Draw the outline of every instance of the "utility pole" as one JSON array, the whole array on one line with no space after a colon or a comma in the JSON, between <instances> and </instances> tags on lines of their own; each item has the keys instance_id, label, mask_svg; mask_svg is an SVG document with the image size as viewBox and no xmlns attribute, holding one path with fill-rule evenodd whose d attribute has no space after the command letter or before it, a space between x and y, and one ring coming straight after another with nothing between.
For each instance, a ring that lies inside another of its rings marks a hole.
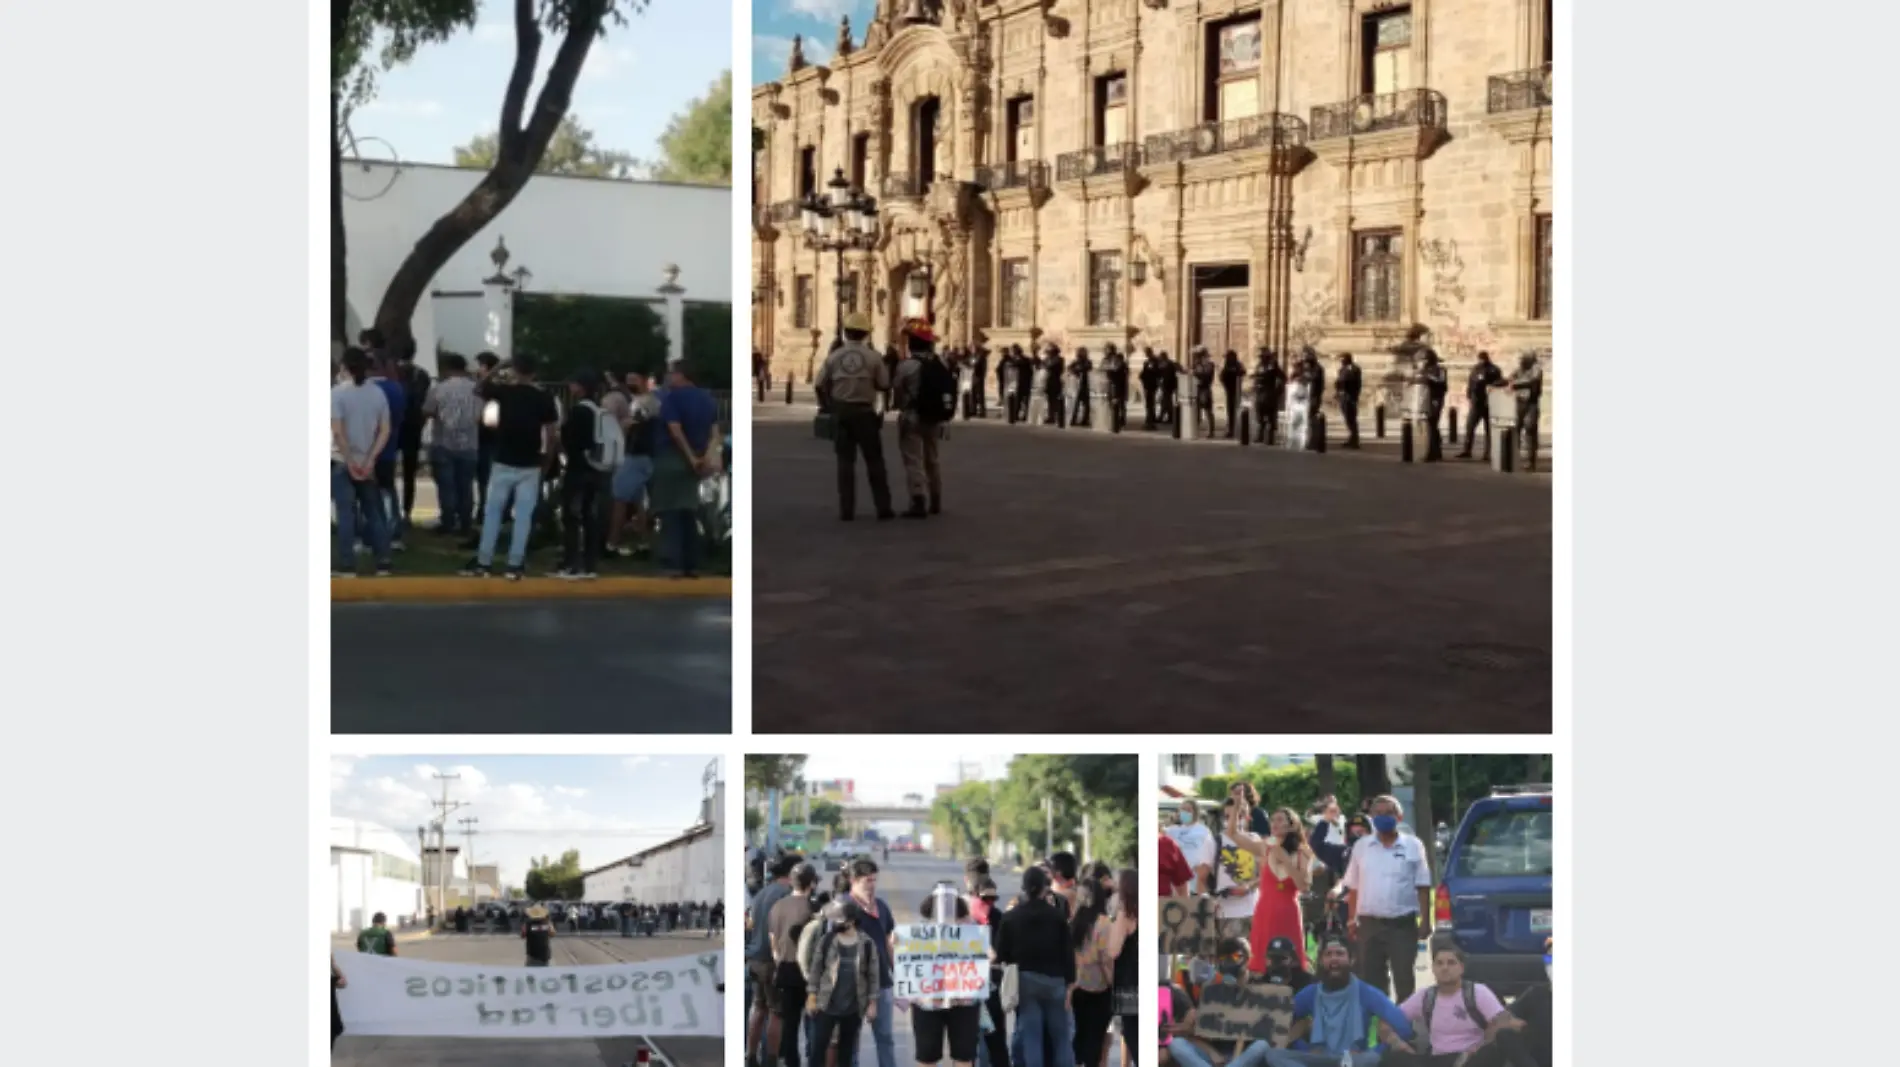
<instances>
[{"instance_id":1,"label":"utility pole","mask_svg":"<svg viewBox=\"0 0 1900 1067\"><path fill-rule=\"evenodd\" d=\"M1089 816L1085 810L1082 819L1082 862L1087 863L1092 861Z\"/></svg>"},{"instance_id":2,"label":"utility pole","mask_svg":"<svg viewBox=\"0 0 1900 1067\"><path fill-rule=\"evenodd\" d=\"M1044 802L1045 814L1045 857L1053 853L1053 808L1052 797L1045 796Z\"/></svg>"},{"instance_id":3,"label":"utility pole","mask_svg":"<svg viewBox=\"0 0 1900 1067\"><path fill-rule=\"evenodd\" d=\"M471 872L470 883L470 904L478 903L473 872L475 852L473 844L473 837L478 831L472 827L479 822L479 818L471 816L459 819L458 822L463 826L466 843L466 861Z\"/></svg>"},{"instance_id":4,"label":"utility pole","mask_svg":"<svg viewBox=\"0 0 1900 1067\"><path fill-rule=\"evenodd\" d=\"M443 912L445 891L449 879L446 850L446 824L449 816L453 811L465 806L462 802L451 802L448 798L449 782L460 779L460 774L447 774L437 773L433 777L442 782L442 800L433 804L440 810L434 825L436 830L438 861L435 895L435 910L438 920Z\"/></svg>"}]
</instances>

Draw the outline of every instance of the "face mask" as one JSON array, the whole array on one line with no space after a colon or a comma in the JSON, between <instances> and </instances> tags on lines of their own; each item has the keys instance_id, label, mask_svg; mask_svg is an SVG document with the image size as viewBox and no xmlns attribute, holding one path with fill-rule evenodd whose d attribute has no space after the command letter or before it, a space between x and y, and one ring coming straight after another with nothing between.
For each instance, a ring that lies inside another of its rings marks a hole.
<instances>
[{"instance_id":1,"label":"face mask","mask_svg":"<svg viewBox=\"0 0 1900 1067\"><path fill-rule=\"evenodd\" d=\"M1194 817L1192 812L1186 810L1182 810L1177 813L1177 820L1180 825L1187 825L1193 823Z\"/></svg>"},{"instance_id":2,"label":"face mask","mask_svg":"<svg viewBox=\"0 0 1900 1067\"><path fill-rule=\"evenodd\" d=\"M1386 834L1394 832L1398 825L1398 819L1391 815L1375 815L1371 819L1374 829L1381 834Z\"/></svg>"}]
</instances>

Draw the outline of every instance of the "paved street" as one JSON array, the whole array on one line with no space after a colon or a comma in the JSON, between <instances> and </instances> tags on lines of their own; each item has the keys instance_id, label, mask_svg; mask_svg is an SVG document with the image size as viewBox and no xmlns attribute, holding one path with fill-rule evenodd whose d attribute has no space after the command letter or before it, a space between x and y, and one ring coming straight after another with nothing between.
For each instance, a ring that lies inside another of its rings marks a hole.
<instances>
[{"instance_id":1,"label":"paved street","mask_svg":"<svg viewBox=\"0 0 1900 1067\"><path fill-rule=\"evenodd\" d=\"M1504 476L1476 464L1405 465L1379 452L1302 454L1225 442L1185 443L1158 437L958 422L943 446L946 515L921 522L873 523L860 467L859 522L838 522L831 445L812 438L810 408L768 404L754 410L754 726L759 732L927 731L948 720L970 732L1152 732L1161 708L1192 710L1184 728L1198 731L1547 733L1551 727L1551 496L1548 476ZM894 498L903 507L904 489L892 418L883 436Z\"/></svg>"},{"instance_id":2,"label":"paved street","mask_svg":"<svg viewBox=\"0 0 1900 1067\"><path fill-rule=\"evenodd\" d=\"M727 733L731 727L731 613L724 601L630 599L605 601L505 602L467 604L337 604L331 609L332 733Z\"/></svg>"},{"instance_id":3,"label":"paved street","mask_svg":"<svg viewBox=\"0 0 1900 1067\"><path fill-rule=\"evenodd\" d=\"M640 1049L648 1049L661 1067L723 1067L723 1039L670 1037L659 1043L640 1038L544 1040L464 1039L409 1037L353 1037L346 1032L336 1043L331 1062L338 1067L518 1067L527 1063L540 1067L620 1067L634 1063ZM678 935L623 939L614 934L561 934L554 939L554 965L604 965L690 955L705 951L710 943L702 937ZM520 966L523 959L520 935L442 934L401 943L398 952L407 957L448 963ZM354 938L338 938L334 950L345 953L353 947Z\"/></svg>"}]
</instances>

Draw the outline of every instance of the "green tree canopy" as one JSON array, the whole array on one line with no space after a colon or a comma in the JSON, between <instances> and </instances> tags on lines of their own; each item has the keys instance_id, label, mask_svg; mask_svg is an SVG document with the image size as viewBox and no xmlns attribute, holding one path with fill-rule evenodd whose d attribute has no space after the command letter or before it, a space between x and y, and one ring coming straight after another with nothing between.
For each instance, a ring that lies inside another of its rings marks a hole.
<instances>
[{"instance_id":1,"label":"green tree canopy","mask_svg":"<svg viewBox=\"0 0 1900 1067\"><path fill-rule=\"evenodd\" d=\"M672 118L659 139L662 158L651 166L651 176L658 180L706 184L730 185L732 177L731 136L732 96L731 73L728 69L704 96L693 100L684 111Z\"/></svg>"},{"instance_id":2,"label":"green tree canopy","mask_svg":"<svg viewBox=\"0 0 1900 1067\"><path fill-rule=\"evenodd\" d=\"M800 755L745 755L744 760L745 787L749 790L787 789L800 777L807 757Z\"/></svg>"},{"instance_id":3,"label":"green tree canopy","mask_svg":"<svg viewBox=\"0 0 1900 1067\"><path fill-rule=\"evenodd\" d=\"M578 849L562 852L559 862L551 862L544 856L530 860L531 868L525 880L526 893L530 899L539 901L554 900L578 900L582 898L584 887Z\"/></svg>"},{"instance_id":4,"label":"green tree canopy","mask_svg":"<svg viewBox=\"0 0 1900 1067\"><path fill-rule=\"evenodd\" d=\"M626 179L634 176L638 161L630 154L601 147L595 144L595 133L583 126L573 114L565 116L535 168L537 173L600 178ZM455 166L485 169L493 168L498 156L499 138L495 133L477 135L466 144L453 150Z\"/></svg>"},{"instance_id":5,"label":"green tree canopy","mask_svg":"<svg viewBox=\"0 0 1900 1067\"><path fill-rule=\"evenodd\" d=\"M823 826L834 832L841 828L844 818L844 810L841 805L824 798L815 798L811 800L809 821L813 825Z\"/></svg>"}]
</instances>

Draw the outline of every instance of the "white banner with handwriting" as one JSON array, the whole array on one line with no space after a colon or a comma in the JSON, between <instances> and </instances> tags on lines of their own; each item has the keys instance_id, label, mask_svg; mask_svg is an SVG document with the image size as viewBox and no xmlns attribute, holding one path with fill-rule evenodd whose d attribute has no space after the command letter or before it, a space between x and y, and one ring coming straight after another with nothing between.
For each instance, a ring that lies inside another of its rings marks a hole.
<instances>
[{"instance_id":1,"label":"white banner with handwriting","mask_svg":"<svg viewBox=\"0 0 1900 1067\"><path fill-rule=\"evenodd\" d=\"M897 926L894 932L894 997L924 1008L941 1008L956 1003L985 1000L988 996L990 969L988 959L990 930L986 926L973 923L940 925L922 923Z\"/></svg>"},{"instance_id":2,"label":"white banner with handwriting","mask_svg":"<svg viewBox=\"0 0 1900 1067\"><path fill-rule=\"evenodd\" d=\"M590 1038L663 1035L716 1036L723 1034L723 952L604 966L498 967L443 963L342 952L334 957L348 984L336 993L346 1032L358 1036L412 1036L525 1038Z\"/></svg>"}]
</instances>

